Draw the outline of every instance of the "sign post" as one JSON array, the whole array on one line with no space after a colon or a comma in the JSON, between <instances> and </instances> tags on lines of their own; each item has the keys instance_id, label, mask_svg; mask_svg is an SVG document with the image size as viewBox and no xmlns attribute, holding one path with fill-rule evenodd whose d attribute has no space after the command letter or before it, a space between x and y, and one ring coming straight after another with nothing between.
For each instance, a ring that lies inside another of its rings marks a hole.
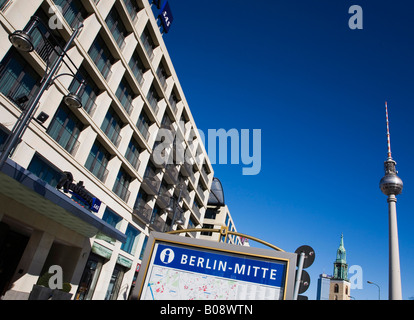
<instances>
[{"instance_id":1,"label":"sign post","mask_svg":"<svg viewBox=\"0 0 414 320\"><path fill-rule=\"evenodd\" d=\"M152 300L264 300L291 300L293 295L297 254L293 253L282 252L266 249L246 247L178 236L164 233L152 232L149 239L137 280L137 284L132 292L131 299Z\"/></svg>"}]
</instances>

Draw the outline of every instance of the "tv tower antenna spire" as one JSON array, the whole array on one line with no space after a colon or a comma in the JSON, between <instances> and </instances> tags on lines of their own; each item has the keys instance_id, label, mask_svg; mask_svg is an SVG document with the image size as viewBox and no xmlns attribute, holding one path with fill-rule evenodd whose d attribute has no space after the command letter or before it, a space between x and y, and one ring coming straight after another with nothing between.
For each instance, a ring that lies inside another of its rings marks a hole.
<instances>
[{"instance_id":1,"label":"tv tower antenna spire","mask_svg":"<svg viewBox=\"0 0 414 320\"><path fill-rule=\"evenodd\" d=\"M388 196L389 228L389 300L401 300L402 298L401 280L399 250L398 233L396 209L397 195L401 194L403 187L403 181L397 176L396 163L392 158L391 153L388 109L387 102L385 103L386 109L387 133L388 151L388 155L387 159L384 163L385 175L380 182L380 188L383 193Z\"/></svg>"},{"instance_id":2,"label":"tv tower antenna spire","mask_svg":"<svg viewBox=\"0 0 414 320\"><path fill-rule=\"evenodd\" d=\"M388 106L387 102L385 102L386 111L386 115L387 131L387 135L388 153L388 160L392 160L391 151L390 134L389 123Z\"/></svg>"}]
</instances>

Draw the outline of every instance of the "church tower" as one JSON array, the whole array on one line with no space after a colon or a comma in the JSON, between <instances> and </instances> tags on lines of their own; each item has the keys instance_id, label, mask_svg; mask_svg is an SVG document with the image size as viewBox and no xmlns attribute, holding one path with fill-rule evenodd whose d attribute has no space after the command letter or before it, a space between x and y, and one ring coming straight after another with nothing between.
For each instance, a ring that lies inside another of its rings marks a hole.
<instances>
[{"instance_id":1,"label":"church tower","mask_svg":"<svg viewBox=\"0 0 414 320\"><path fill-rule=\"evenodd\" d=\"M342 233L340 244L337 253L336 259L334 263L334 273L332 278L330 282L330 287L329 300L350 300L350 283L348 277L348 265L346 262L346 252L343 239L343 235Z\"/></svg>"}]
</instances>

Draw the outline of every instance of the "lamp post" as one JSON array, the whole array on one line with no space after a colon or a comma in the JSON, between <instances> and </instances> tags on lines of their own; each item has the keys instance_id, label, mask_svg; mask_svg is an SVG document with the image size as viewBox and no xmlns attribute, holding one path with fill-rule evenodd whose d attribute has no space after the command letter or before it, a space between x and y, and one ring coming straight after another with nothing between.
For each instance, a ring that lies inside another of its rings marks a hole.
<instances>
[{"instance_id":1,"label":"lamp post","mask_svg":"<svg viewBox=\"0 0 414 320\"><path fill-rule=\"evenodd\" d=\"M378 287L379 296L379 300L381 300L380 295L380 286L377 284L373 282L369 281L366 282L369 284L370 284L374 285Z\"/></svg>"},{"instance_id":2,"label":"lamp post","mask_svg":"<svg viewBox=\"0 0 414 320\"><path fill-rule=\"evenodd\" d=\"M79 33L83 26L81 23L74 31L62 51L58 53L58 57L50 67L50 71L46 71L41 81L41 85L35 97L17 121L8 138L2 151L0 158L0 169L2 168L8 157L18 141L22 136L29 125L31 119L43 94L57 77L64 75L70 75L74 77L76 75L68 74L61 74L54 77L72 43ZM26 30L18 30L9 35L9 39L13 46L24 52L30 52L34 50L33 42L30 33L38 24L43 22L39 18L34 16L31 21ZM85 86L85 82L81 80L81 84L75 93L70 93L65 96L64 100L67 105L71 107L78 108L82 107L81 99L79 96Z\"/></svg>"}]
</instances>

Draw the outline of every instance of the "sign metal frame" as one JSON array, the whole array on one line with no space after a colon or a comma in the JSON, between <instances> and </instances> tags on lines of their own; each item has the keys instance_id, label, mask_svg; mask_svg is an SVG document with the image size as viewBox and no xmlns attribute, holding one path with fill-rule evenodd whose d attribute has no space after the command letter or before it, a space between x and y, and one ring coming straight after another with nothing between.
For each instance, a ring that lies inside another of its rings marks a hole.
<instances>
[{"instance_id":1,"label":"sign metal frame","mask_svg":"<svg viewBox=\"0 0 414 320\"><path fill-rule=\"evenodd\" d=\"M157 244L169 245L186 249L205 251L223 255L227 255L231 257L240 257L253 260L257 260L275 263L280 263L285 265L285 272L283 282L283 300L292 300L293 296L297 254L253 247L249 247L211 241L202 239L190 238L169 234L157 232L151 232L141 265L140 271L137 278L135 287L132 292L130 299L133 300L141 299L141 298L147 278L150 274L151 261L154 261L154 249Z\"/></svg>"}]
</instances>

